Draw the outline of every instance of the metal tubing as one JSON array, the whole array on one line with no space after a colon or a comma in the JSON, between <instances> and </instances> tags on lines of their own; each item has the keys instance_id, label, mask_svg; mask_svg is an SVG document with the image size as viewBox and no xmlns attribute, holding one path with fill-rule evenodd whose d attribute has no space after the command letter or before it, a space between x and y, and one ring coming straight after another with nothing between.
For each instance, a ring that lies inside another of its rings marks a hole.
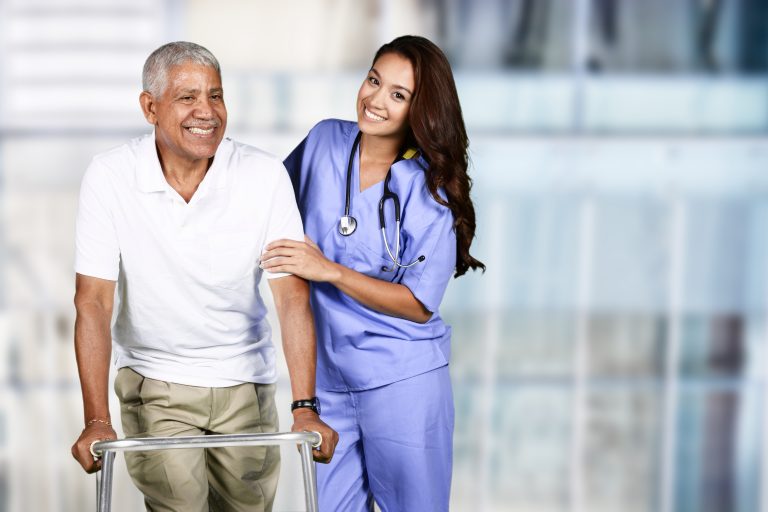
<instances>
[{"instance_id":1,"label":"metal tubing","mask_svg":"<svg viewBox=\"0 0 768 512\"><path fill-rule=\"evenodd\" d=\"M111 497L113 474L113 468L115 456L116 455L114 451L104 451L102 458L101 478L97 487L98 491L97 502L97 510L101 512L109 512L111 508Z\"/></svg>"},{"instance_id":2,"label":"metal tubing","mask_svg":"<svg viewBox=\"0 0 768 512\"><path fill-rule=\"evenodd\" d=\"M102 485L101 478L101 473L100 471L95 474L96 480L96 498L97 508L100 508L100 498Z\"/></svg>"},{"instance_id":3,"label":"metal tubing","mask_svg":"<svg viewBox=\"0 0 768 512\"><path fill-rule=\"evenodd\" d=\"M278 433L257 433L193 436L170 437L130 438L95 443L92 450L102 457L102 466L100 479L97 475L97 512L111 512L111 496L114 458L117 452L162 450L166 449L209 448L240 446L255 446L289 444L300 445L307 511L318 512L315 466L312 459L312 446L321 442L321 434L314 432L282 432Z\"/></svg>"},{"instance_id":4,"label":"metal tubing","mask_svg":"<svg viewBox=\"0 0 768 512\"><path fill-rule=\"evenodd\" d=\"M302 464L302 469L305 492L306 512L318 512L318 506L316 480L316 469L313 463L312 450L310 443L301 443L300 447Z\"/></svg>"},{"instance_id":5,"label":"metal tubing","mask_svg":"<svg viewBox=\"0 0 768 512\"><path fill-rule=\"evenodd\" d=\"M198 436L130 438L111 441L102 441L94 444L93 448L94 452L99 453L106 451L147 451L167 449L196 448L212 448L230 446L250 446L307 443L311 445L321 441L320 434L313 432L285 432L281 433L222 434Z\"/></svg>"}]
</instances>

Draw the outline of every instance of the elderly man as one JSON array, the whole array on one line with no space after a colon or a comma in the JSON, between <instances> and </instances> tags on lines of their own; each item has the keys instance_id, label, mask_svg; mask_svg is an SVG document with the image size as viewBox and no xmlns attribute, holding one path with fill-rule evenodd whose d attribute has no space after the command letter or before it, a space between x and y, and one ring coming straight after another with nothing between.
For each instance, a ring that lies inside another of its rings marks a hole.
<instances>
[{"instance_id":1,"label":"elderly man","mask_svg":"<svg viewBox=\"0 0 768 512\"><path fill-rule=\"evenodd\" d=\"M286 237L303 241L303 231L291 184L280 160L255 148L223 138L227 120L219 64L208 50L190 42L166 43L150 55L144 66L140 107L155 132L95 157L83 178L76 227L76 307L75 346L83 398L85 427L71 451L87 473L101 469L88 450L94 440L115 439L108 407L108 378L111 347L118 372L114 386L121 403L122 426L126 436L175 436L277 431L278 425L274 400L275 356L264 304L258 292L260 255L267 242ZM279 471L278 447L243 448L126 453L129 474L145 496L146 508L155 511L271 510ZM320 431L324 440L314 459L329 462L339 436L320 420L315 393L315 337L306 281L288 274L267 274L278 313L293 397L293 431ZM111 324L116 284L118 303L113 328Z\"/></svg>"}]
</instances>

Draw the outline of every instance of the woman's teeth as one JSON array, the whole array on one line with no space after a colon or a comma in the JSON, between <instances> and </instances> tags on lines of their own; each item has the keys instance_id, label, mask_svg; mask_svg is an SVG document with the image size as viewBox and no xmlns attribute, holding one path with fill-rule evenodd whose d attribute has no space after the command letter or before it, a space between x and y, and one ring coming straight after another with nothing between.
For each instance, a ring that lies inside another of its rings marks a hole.
<instances>
[{"instance_id":1,"label":"woman's teeth","mask_svg":"<svg viewBox=\"0 0 768 512\"><path fill-rule=\"evenodd\" d=\"M371 112L366 108L364 110L365 115L370 119L376 121L383 121L386 119Z\"/></svg>"}]
</instances>

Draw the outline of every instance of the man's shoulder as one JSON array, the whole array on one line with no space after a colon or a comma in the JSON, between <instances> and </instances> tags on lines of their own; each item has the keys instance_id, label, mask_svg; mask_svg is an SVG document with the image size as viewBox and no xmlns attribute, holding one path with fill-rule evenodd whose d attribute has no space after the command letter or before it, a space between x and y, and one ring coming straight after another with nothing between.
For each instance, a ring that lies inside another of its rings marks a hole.
<instances>
[{"instance_id":1,"label":"man's shoulder","mask_svg":"<svg viewBox=\"0 0 768 512\"><path fill-rule=\"evenodd\" d=\"M228 138L226 138L221 144L230 144L231 148L230 152L233 157L248 159L254 162L262 161L261 162L271 164L275 162L280 162L280 159L275 155L258 147L245 143Z\"/></svg>"},{"instance_id":2,"label":"man's shoulder","mask_svg":"<svg viewBox=\"0 0 768 512\"><path fill-rule=\"evenodd\" d=\"M242 176L250 176L256 178L262 179L266 176L274 176L285 171L282 160L275 155L267 151L252 145L244 143L227 138L221 143L232 145L229 151L228 164L230 171Z\"/></svg>"},{"instance_id":3,"label":"man's shoulder","mask_svg":"<svg viewBox=\"0 0 768 512\"><path fill-rule=\"evenodd\" d=\"M138 160L142 147L151 142L152 134L146 135L134 138L120 145L113 147L95 155L92 159L92 163L91 167L97 167L111 170L115 172L134 168Z\"/></svg>"}]
</instances>

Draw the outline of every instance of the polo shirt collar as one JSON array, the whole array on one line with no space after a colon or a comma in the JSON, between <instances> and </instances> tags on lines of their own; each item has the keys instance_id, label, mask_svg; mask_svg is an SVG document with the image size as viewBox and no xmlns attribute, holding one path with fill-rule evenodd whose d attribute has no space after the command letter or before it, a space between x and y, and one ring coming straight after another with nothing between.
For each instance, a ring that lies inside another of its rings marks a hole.
<instances>
[{"instance_id":1,"label":"polo shirt collar","mask_svg":"<svg viewBox=\"0 0 768 512\"><path fill-rule=\"evenodd\" d=\"M151 136L147 135L140 140L137 155L137 184L140 191L149 193L154 192L166 191L169 186L162 171L155 143L155 131ZM233 144L230 138L224 137L217 149L213 162L201 184L201 188L210 189L208 188L218 189L225 188L228 180L228 168L226 162L231 154Z\"/></svg>"},{"instance_id":2,"label":"polo shirt collar","mask_svg":"<svg viewBox=\"0 0 768 512\"><path fill-rule=\"evenodd\" d=\"M136 176L138 189L143 192L156 192L166 190L166 181L161 168L155 145L155 134L153 130L153 134L142 137L139 143L137 154Z\"/></svg>"},{"instance_id":3,"label":"polo shirt collar","mask_svg":"<svg viewBox=\"0 0 768 512\"><path fill-rule=\"evenodd\" d=\"M227 186L229 175L229 162L233 149L233 141L227 137L224 137L218 147L212 163L206 174L201 185L206 188L217 189L221 189Z\"/></svg>"}]
</instances>

